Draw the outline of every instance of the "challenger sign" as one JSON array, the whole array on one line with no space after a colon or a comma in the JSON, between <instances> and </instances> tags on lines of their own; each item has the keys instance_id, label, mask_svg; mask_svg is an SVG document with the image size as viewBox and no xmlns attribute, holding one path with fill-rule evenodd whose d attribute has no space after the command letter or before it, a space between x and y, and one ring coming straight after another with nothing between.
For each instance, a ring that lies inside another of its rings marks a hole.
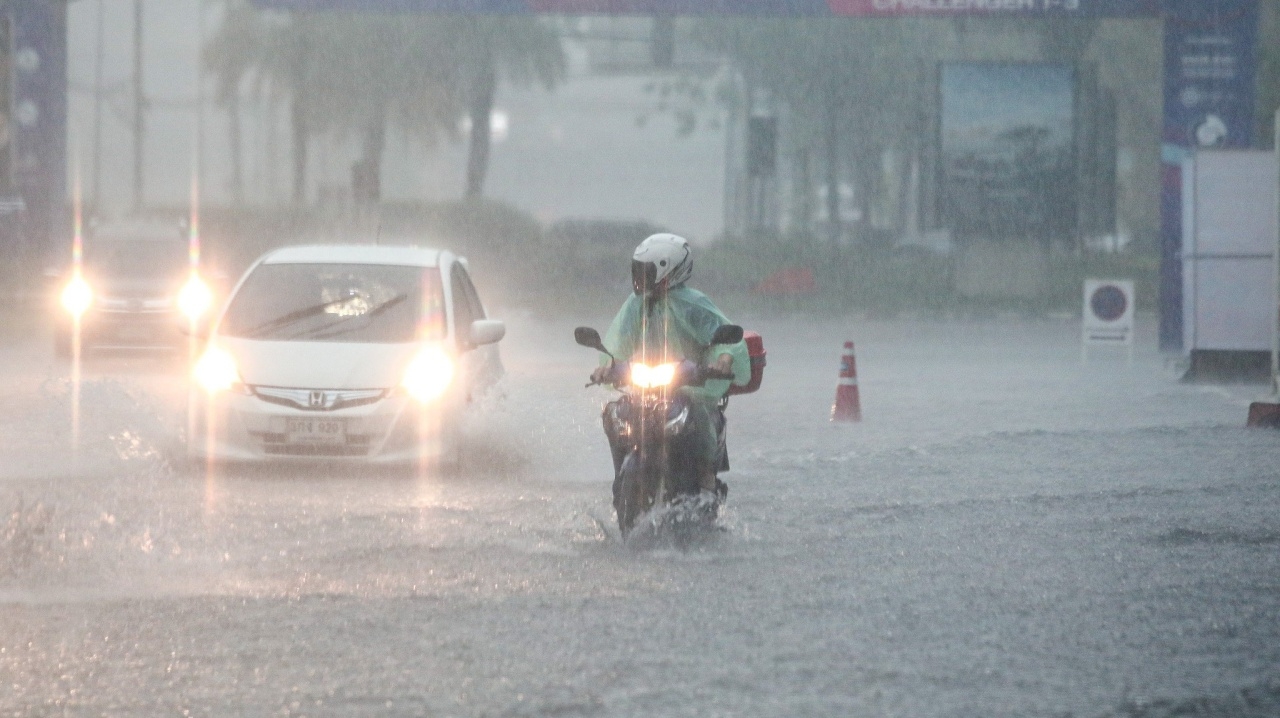
<instances>
[{"instance_id":1,"label":"challenger sign","mask_svg":"<svg viewBox=\"0 0 1280 718\"><path fill-rule=\"evenodd\" d=\"M258 7L301 11L318 10L508 14L536 13L644 15L648 14L801 17L839 16L846 17L884 17L918 15L1034 15L1057 16L1132 17L1159 14L1159 0L253 0Z\"/></svg>"}]
</instances>

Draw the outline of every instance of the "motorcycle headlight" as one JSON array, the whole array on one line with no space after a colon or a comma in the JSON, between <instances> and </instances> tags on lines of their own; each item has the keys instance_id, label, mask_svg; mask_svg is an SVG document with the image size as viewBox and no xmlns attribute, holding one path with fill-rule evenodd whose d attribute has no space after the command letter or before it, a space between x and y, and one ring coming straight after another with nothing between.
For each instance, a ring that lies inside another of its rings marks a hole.
<instances>
[{"instance_id":1,"label":"motorcycle headlight","mask_svg":"<svg viewBox=\"0 0 1280 718\"><path fill-rule=\"evenodd\" d=\"M60 297L62 306L75 317L79 318L91 305L93 301L93 292L89 285L80 274L76 273L64 288Z\"/></svg>"},{"instance_id":2,"label":"motorcycle headlight","mask_svg":"<svg viewBox=\"0 0 1280 718\"><path fill-rule=\"evenodd\" d=\"M454 365L452 360L440 345L432 345L421 350L408 364L401 385L413 398L424 403L432 401L444 394L451 384L454 374Z\"/></svg>"},{"instance_id":3,"label":"motorcycle headlight","mask_svg":"<svg viewBox=\"0 0 1280 718\"><path fill-rule=\"evenodd\" d=\"M233 389L243 391L244 386L233 358L228 352L217 347L210 346L196 363L193 370L193 376L197 382L206 392L213 394Z\"/></svg>"},{"instance_id":4,"label":"motorcycle headlight","mask_svg":"<svg viewBox=\"0 0 1280 718\"><path fill-rule=\"evenodd\" d=\"M192 322L199 320L209 309L212 304L213 298L212 292L206 283L196 274L192 275L180 290L177 298L179 307L185 317Z\"/></svg>"},{"instance_id":5,"label":"motorcycle headlight","mask_svg":"<svg viewBox=\"0 0 1280 718\"><path fill-rule=\"evenodd\" d=\"M631 383L640 388L656 388L669 385L674 379L677 367L677 363L669 363L650 367L641 363L632 363L631 368Z\"/></svg>"}]
</instances>

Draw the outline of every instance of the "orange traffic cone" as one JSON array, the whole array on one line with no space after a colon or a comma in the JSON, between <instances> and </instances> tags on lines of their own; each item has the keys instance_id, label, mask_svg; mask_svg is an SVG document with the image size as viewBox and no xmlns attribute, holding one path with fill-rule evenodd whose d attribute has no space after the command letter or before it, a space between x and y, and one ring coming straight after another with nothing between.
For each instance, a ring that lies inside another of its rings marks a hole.
<instances>
[{"instance_id":1,"label":"orange traffic cone","mask_svg":"<svg viewBox=\"0 0 1280 718\"><path fill-rule=\"evenodd\" d=\"M856 365L856 361L853 342L847 340L844 344L844 351L842 356L836 395L831 414L831 421L852 422L861 421L861 414Z\"/></svg>"}]
</instances>

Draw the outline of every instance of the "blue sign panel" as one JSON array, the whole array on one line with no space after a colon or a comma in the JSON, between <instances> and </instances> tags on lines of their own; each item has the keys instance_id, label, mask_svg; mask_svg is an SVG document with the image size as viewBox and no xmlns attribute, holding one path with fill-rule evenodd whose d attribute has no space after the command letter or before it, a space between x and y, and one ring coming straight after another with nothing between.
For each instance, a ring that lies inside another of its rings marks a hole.
<instances>
[{"instance_id":1,"label":"blue sign panel","mask_svg":"<svg viewBox=\"0 0 1280 718\"><path fill-rule=\"evenodd\" d=\"M832 14L853 17L890 16L1005 16L1009 15L1044 16L1132 17L1159 14L1160 0L827 0Z\"/></svg>"},{"instance_id":2,"label":"blue sign panel","mask_svg":"<svg viewBox=\"0 0 1280 718\"><path fill-rule=\"evenodd\" d=\"M16 230L11 221L6 223L5 232L11 235L15 230L23 236L15 240L38 249L46 246L54 229L59 226L66 204L67 89L66 3L58 0L0 0L0 17L7 18L11 30L9 46L12 87L8 100L10 137L8 169L14 195L6 198L9 206L22 206L22 223Z\"/></svg>"},{"instance_id":3,"label":"blue sign panel","mask_svg":"<svg viewBox=\"0 0 1280 718\"><path fill-rule=\"evenodd\" d=\"M1257 0L1167 0L1165 22L1164 121L1162 143L1161 217L1160 347L1165 350L1181 350L1183 342L1181 160L1197 148L1249 148L1254 141L1257 28L1260 14Z\"/></svg>"}]
</instances>

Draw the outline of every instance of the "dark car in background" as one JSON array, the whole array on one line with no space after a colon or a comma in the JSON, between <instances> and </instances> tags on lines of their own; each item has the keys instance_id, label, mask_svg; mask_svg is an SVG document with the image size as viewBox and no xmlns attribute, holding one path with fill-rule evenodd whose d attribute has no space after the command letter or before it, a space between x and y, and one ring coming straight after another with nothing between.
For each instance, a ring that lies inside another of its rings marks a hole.
<instances>
[{"instance_id":1,"label":"dark car in background","mask_svg":"<svg viewBox=\"0 0 1280 718\"><path fill-rule=\"evenodd\" d=\"M216 294L209 281L191 263L187 233L180 223L129 222L96 226L87 231L82 242L82 258L49 273L56 279L56 294L54 348L59 357L70 357L78 333L80 352L96 349L174 349L180 347L194 326L207 320Z\"/></svg>"}]
</instances>

